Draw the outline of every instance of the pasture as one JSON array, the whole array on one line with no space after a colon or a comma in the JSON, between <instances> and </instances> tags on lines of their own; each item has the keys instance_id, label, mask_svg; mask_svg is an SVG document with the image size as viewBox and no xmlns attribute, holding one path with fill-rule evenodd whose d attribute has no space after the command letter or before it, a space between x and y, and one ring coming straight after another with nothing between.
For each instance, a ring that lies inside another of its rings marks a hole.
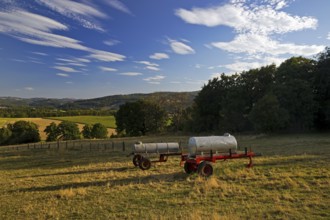
<instances>
[{"instance_id":1,"label":"pasture","mask_svg":"<svg viewBox=\"0 0 330 220\"><path fill-rule=\"evenodd\" d=\"M58 120L63 121L68 121L83 124L93 124L100 123L107 127L108 128L116 128L116 125L114 116L69 116L65 117L51 117L50 119Z\"/></svg>"},{"instance_id":2,"label":"pasture","mask_svg":"<svg viewBox=\"0 0 330 220\"><path fill-rule=\"evenodd\" d=\"M244 165L248 163L247 159L220 161L214 164L214 176L205 179L195 175L185 174L177 157L169 158L169 162L158 164L145 172L132 166L131 157L126 157L129 152L97 150L92 151L75 149L19 149L4 147L0 148L0 219L7 219L330 219L330 134L297 135L263 136L236 136L240 147L251 147L257 152L261 152L263 156L254 159L254 167L248 170ZM146 138L114 139L119 142L140 140L145 142L158 141L188 140L187 137L150 137Z\"/></svg>"}]
</instances>

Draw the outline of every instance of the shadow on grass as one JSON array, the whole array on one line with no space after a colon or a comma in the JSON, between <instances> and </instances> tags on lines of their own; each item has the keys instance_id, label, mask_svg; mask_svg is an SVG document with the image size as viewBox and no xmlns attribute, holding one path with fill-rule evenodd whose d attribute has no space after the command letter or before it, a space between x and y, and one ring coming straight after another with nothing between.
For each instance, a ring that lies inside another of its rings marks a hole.
<instances>
[{"instance_id":1,"label":"shadow on grass","mask_svg":"<svg viewBox=\"0 0 330 220\"><path fill-rule=\"evenodd\" d=\"M324 155L325 156L315 155L302 155L304 156L299 155L301 156L297 156L286 158L271 158L271 160L269 161L259 161L256 163L254 163L254 166L257 167L266 167L271 166L273 167L293 165L305 165L318 163L325 162L329 161L330 159L328 156Z\"/></svg>"},{"instance_id":2,"label":"shadow on grass","mask_svg":"<svg viewBox=\"0 0 330 220\"><path fill-rule=\"evenodd\" d=\"M63 172L48 174L33 175L25 176L21 176L16 178L26 178L47 177L52 176L69 175L75 175L91 173L106 172L114 171L116 172L120 172L132 170L133 170L137 169L133 167L122 167L118 168L106 168L91 170L85 170L75 171Z\"/></svg>"},{"instance_id":3,"label":"shadow on grass","mask_svg":"<svg viewBox=\"0 0 330 220\"><path fill-rule=\"evenodd\" d=\"M87 165L92 163L115 162L122 162L128 160L127 156L127 152L93 151L73 151L67 150L63 151L47 150L43 149L33 150L31 149L27 151L7 152L0 152L0 170L32 169L36 168L41 169L54 169L65 168L75 166L80 166Z\"/></svg>"},{"instance_id":4,"label":"shadow on grass","mask_svg":"<svg viewBox=\"0 0 330 220\"><path fill-rule=\"evenodd\" d=\"M34 192L55 191L67 189L72 189L90 187L95 187L95 186L99 187L106 186L110 187L119 186L123 186L133 184L144 184L162 182L170 182L181 181L186 180L188 174L181 172L177 172L179 173L159 174L141 177L133 177L113 180L93 181L87 182L71 183L56 185L40 187L36 187L24 188L16 190L9 191L10 193L25 192Z\"/></svg>"}]
</instances>

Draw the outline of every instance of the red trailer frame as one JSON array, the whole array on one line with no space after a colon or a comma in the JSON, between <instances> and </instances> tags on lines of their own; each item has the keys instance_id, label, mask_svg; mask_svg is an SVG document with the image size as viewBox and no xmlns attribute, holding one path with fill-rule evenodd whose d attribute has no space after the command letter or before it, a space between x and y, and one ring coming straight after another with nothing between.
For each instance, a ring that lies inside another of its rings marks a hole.
<instances>
[{"instance_id":1,"label":"red trailer frame","mask_svg":"<svg viewBox=\"0 0 330 220\"><path fill-rule=\"evenodd\" d=\"M132 153L133 157L132 163L133 161L134 166L138 167L143 170L147 170L150 169L152 163L163 162L167 162L169 156L176 156L181 155L180 166L184 165L184 169L187 174L192 174L197 172L199 175L207 177L213 175L213 168L211 164L216 162L218 160L223 160L223 161L231 159L249 158L249 163L247 164L247 168L251 168L253 166L253 162L252 158L258 156L262 154L253 152L245 147L245 151L238 151L232 152L231 149L226 153L214 154L212 150L207 154L196 155L193 157L189 157L189 155L181 152L175 153L165 153L159 154L159 160L151 160L146 156L141 155L143 154Z\"/></svg>"},{"instance_id":2,"label":"red trailer frame","mask_svg":"<svg viewBox=\"0 0 330 220\"><path fill-rule=\"evenodd\" d=\"M207 177L212 175L213 173L213 168L210 162L214 163L218 160L222 160L224 161L230 159L250 158L249 159L249 163L247 164L247 168L251 168L253 165L252 157L261 156L261 154L252 152L250 148L249 152L246 147L244 152L242 151L232 152L230 149L228 153L216 154L214 154L211 150L209 154L205 155L197 155L194 157L190 157L187 155L182 154L181 156L181 160L180 165L184 164L184 169L186 173L190 174L195 173L197 172L199 175Z\"/></svg>"}]
</instances>

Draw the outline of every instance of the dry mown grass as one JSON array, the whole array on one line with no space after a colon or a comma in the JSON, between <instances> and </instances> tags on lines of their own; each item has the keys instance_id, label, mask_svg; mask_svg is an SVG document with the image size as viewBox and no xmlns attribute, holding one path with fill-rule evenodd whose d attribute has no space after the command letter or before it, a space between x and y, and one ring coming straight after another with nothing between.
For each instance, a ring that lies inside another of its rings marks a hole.
<instances>
[{"instance_id":1,"label":"dry mown grass","mask_svg":"<svg viewBox=\"0 0 330 220\"><path fill-rule=\"evenodd\" d=\"M264 153L264 157L254 158L255 165L253 169L247 169L243 166L248 162L246 159L217 162L214 166L214 175L206 180L196 175L187 175L179 165L179 158L170 158L167 163L158 164L146 172L132 166L131 159L120 152L84 151L61 151L40 149L21 151L0 150L0 194L0 219L90 219L94 218L99 219L330 219L330 213L330 162L330 135L290 135L274 137L238 137L240 145L252 145L258 151Z\"/></svg>"}]
</instances>

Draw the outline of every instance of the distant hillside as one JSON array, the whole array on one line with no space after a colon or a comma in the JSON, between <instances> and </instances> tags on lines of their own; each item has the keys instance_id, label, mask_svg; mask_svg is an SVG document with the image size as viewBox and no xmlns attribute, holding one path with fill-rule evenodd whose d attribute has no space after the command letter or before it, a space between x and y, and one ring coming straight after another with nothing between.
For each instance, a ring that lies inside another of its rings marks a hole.
<instances>
[{"instance_id":1,"label":"distant hillside","mask_svg":"<svg viewBox=\"0 0 330 220\"><path fill-rule=\"evenodd\" d=\"M120 105L124 104L127 102L133 102L139 100L143 100L152 101L158 103L165 108L169 112L176 108L185 108L191 106L195 97L198 93L197 91L195 92L159 92L147 94L139 94L119 95L107 96L98 98L88 99L58 99L36 98L32 98L28 99L12 97L0 97L0 107L16 107L20 106L27 107L43 107L61 109L65 110L70 109L107 109L118 110Z\"/></svg>"},{"instance_id":2,"label":"distant hillside","mask_svg":"<svg viewBox=\"0 0 330 220\"><path fill-rule=\"evenodd\" d=\"M69 98L63 99L59 99L39 98L28 98L8 97L0 97L0 107L14 107L23 106L28 107L26 106L33 107L49 107L58 108L63 105L74 101L78 99L67 99Z\"/></svg>"},{"instance_id":3,"label":"distant hillside","mask_svg":"<svg viewBox=\"0 0 330 220\"><path fill-rule=\"evenodd\" d=\"M185 108L191 106L195 97L199 92L155 92L157 93L143 94L117 95L97 98L94 99L78 100L64 104L62 107L64 109L83 109L98 108L96 109L104 108L109 109L118 110L120 105L124 104L127 102L133 102L139 100L143 100L152 101L157 103L164 107L167 111L171 111L176 105L176 107Z\"/></svg>"}]
</instances>

